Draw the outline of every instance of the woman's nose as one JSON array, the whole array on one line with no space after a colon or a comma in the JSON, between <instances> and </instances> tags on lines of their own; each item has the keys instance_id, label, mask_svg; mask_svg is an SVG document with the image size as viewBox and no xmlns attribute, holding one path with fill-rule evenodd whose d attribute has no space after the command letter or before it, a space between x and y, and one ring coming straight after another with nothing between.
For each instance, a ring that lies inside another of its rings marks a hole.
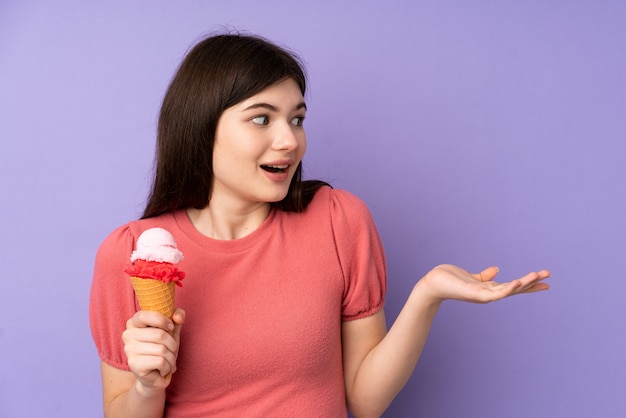
<instances>
[{"instance_id":1,"label":"woman's nose","mask_svg":"<svg viewBox=\"0 0 626 418\"><path fill-rule=\"evenodd\" d=\"M286 126L281 126L281 128L277 130L273 145L275 149L284 150L292 150L298 147L300 142L300 136L303 136L303 133L295 132L295 129L302 129L294 127L290 124L286 124Z\"/></svg>"}]
</instances>

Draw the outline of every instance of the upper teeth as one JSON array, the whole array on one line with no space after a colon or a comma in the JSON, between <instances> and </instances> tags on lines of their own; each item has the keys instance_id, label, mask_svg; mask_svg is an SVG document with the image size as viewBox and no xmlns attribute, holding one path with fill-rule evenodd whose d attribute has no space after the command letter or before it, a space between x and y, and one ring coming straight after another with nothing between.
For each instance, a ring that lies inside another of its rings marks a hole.
<instances>
[{"instance_id":1,"label":"upper teeth","mask_svg":"<svg viewBox=\"0 0 626 418\"><path fill-rule=\"evenodd\" d=\"M269 167L279 169L284 169L288 167L288 165L267 165L267 167Z\"/></svg>"}]
</instances>

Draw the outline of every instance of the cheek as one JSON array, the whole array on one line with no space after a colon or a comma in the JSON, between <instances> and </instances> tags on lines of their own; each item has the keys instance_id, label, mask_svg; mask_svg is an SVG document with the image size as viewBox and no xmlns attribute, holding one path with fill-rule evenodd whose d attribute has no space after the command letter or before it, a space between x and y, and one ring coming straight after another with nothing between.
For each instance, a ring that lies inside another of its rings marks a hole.
<instances>
[{"instance_id":1,"label":"cheek","mask_svg":"<svg viewBox=\"0 0 626 418\"><path fill-rule=\"evenodd\" d=\"M303 134L302 138L300 141L299 145L300 159L304 155L306 151L307 145L306 135Z\"/></svg>"}]
</instances>

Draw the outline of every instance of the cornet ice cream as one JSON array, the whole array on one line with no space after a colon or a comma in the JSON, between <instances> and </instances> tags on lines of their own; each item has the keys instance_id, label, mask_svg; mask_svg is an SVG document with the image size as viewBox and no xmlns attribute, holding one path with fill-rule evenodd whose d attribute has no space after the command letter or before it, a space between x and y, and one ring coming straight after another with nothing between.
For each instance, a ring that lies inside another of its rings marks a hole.
<instances>
[{"instance_id":1,"label":"cornet ice cream","mask_svg":"<svg viewBox=\"0 0 626 418\"><path fill-rule=\"evenodd\" d=\"M172 235L167 230L160 228L152 228L142 232L137 241L136 248L132 253L130 259L131 263L124 270L130 277L137 299L142 310L150 310L159 312L171 319L174 312L175 285L182 286L181 280L185 278L185 273L179 270L175 265L183 259L183 254L178 248Z\"/></svg>"}]
</instances>

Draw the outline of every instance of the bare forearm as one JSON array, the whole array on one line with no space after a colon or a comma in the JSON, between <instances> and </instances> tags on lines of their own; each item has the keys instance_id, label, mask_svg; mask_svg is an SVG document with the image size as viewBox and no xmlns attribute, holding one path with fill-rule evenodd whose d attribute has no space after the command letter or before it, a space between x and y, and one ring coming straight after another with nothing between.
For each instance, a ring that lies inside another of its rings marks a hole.
<instances>
[{"instance_id":1,"label":"bare forearm","mask_svg":"<svg viewBox=\"0 0 626 418\"><path fill-rule=\"evenodd\" d=\"M105 418L162 418L164 414L165 396L165 390L162 390L150 393L143 391L139 382L136 382L129 390L120 394L112 400L109 404L105 406Z\"/></svg>"},{"instance_id":2,"label":"bare forearm","mask_svg":"<svg viewBox=\"0 0 626 418\"><path fill-rule=\"evenodd\" d=\"M348 397L348 403L352 413L359 418L372 416L376 417L380 416L404 386L412 374L422 352L434 318L441 302L431 300L418 282L414 288L401 312L385 337L365 358L359 369Z\"/></svg>"},{"instance_id":3,"label":"bare forearm","mask_svg":"<svg viewBox=\"0 0 626 418\"><path fill-rule=\"evenodd\" d=\"M181 327L184 321L185 312L178 307L173 318L173 325L170 319L155 311L138 311L127 323L127 327L122 336L130 370L119 369L101 361L101 367L105 418L161 418L164 414L166 398L166 389L170 383L176 368ZM170 331L174 325L174 332Z\"/></svg>"}]
</instances>

